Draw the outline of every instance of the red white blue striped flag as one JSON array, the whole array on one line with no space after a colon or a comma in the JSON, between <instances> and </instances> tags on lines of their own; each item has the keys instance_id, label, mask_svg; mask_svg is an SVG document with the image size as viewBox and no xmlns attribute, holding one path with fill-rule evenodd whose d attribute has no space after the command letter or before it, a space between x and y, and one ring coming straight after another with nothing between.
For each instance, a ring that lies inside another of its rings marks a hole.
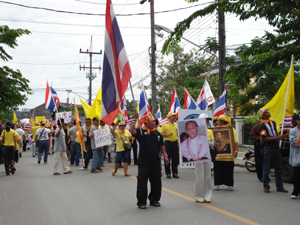
<instances>
[{"instance_id":1,"label":"red white blue striped flag","mask_svg":"<svg viewBox=\"0 0 300 225\"><path fill-rule=\"evenodd\" d=\"M103 64L102 92L102 97L101 114L102 120L107 124L111 124L117 116L119 112L118 105L122 98L128 86L128 83L132 75L130 66L125 48L120 31L111 1L112 0L107 0L106 9L106 18L105 41L105 46Z\"/></svg>"}]
</instances>

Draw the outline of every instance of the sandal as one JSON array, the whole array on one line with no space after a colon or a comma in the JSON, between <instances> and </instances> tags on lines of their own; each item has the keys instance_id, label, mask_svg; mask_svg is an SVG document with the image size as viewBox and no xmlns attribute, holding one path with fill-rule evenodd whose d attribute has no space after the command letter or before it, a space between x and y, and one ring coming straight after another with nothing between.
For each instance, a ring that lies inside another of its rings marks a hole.
<instances>
[{"instance_id":1,"label":"sandal","mask_svg":"<svg viewBox=\"0 0 300 225\"><path fill-rule=\"evenodd\" d=\"M114 170L112 173L112 176L115 176L116 172Z\"/></svg>"},{"instance_id":2,"label":"sandal","mask_svg":"<svg viewBox=\"0 0 300 225\"><path fill-rule=\"evenodd\" d=\"M218 191L219 190L219 186L217 185L218 186L214 186L213 190Z\"/></svg>"},{"instance_id":3,"label":"sandal","mask_svg":"<svg viewBox=\"0 0 300 225\"><path fill-rule=\"evenodd\" d=\"M146 209L147 208L145 204L141 204L137 206L139 207L138 208L142 209Z\"/></svg>"},{"instance_id":4,"label":"sandal","mask_svg":"<svg viewBox=\"0 0 300 225\"><path fill-rule=\"evenodd\" d=\"M61 175L61 173L57 172L56 172L52 175Z\"/></svg>"},{"instance_id":5,"label":"sandal","mask_svg":"<svg viewBox=\"0 0 300 225\"><path fill-rule=\"evenodd\" d=\"M125 176L131 176L131 175L127 173L125 174L123 175Z\"/></svg>"},{"instance_id":6,"label":"sandal","mask_svg":"<svg viewBox=\"0 0 300 225\"><path fill-rule=\"evenodd\" d=\"M159 202L158 201L157 201L150 202L150 205L156 207L160 207L161 206Z\"/></svg>"},{"instance_id":7,"label":"sandal","mask_svg":"<svg viewBox=\"0 0 300 225\"><path fill-rule=\"evenodd\" d=\"M228 186L228 191L234 191L234 190L233 186Z\"/></svg>"}]
</instances>

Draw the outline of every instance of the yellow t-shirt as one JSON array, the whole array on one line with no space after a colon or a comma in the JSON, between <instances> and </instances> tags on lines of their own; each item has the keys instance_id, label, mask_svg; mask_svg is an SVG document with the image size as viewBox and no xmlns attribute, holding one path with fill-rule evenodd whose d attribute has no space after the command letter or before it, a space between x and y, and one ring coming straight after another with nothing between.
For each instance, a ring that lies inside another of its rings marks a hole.
<instances>
[{"instance_id":1,"label":"yellow t-shirt","mask_svg":"<svg viewBox=\"0 0 300 225\"><path fill-rule=\"evenodd\" d=\"M22 139L20 138L18 133L16 132L15 131L16 135L16 143L17 141L16 147L16 151L19 150L19 146L18 141Z\"/></svg>"},{"instance_id":2,"label":"yellow t-shirt","mask_svg":"<svg viewBox=\"0 0 300 225\"><path fill-rule=\"evenodd\" d=\"M234 143L238 143L238 139L237 134L235 128L233 128L233 131ZM230 159L216 159L216 161L234 161L234 158Z\"/></svg>"},{"instance_id":3,"label":"yellow t-shirt","mask_svg":"<svg viewBox=\"0 0 300 225\"><path fill-rule=\"evenodd\" d=\"M173 124L171 123L166 124L162 126L160 133L162 134L166 134L173 133L171 136L165 137L164 138L165 141L177 141L178 139L178 135L177 124L175 121Z\"/></svg>"},{"instance_id":4,"label":"yellow t-shirt","mask_svg":"<svg viewBox=\"0 0 300 225\"><path fill-rule=\"evenodd\" d=\"M125 150L124 148L122 138L121 140L120 134L118 130L115 130L115 134L114 136L116 140L116 152L120 152ZM131 133L127 130L125 129L124 135L122 135L122 137L124 141L125 142L131 143L130 142L130 141L132 137Z\"/></svg>"},{"instance_id":5,"label":"yellow t-shirt","mask_svg":"<svg viewBox=\"0 0 300 225\"><path fill-rule=\"evenodd\" d=\"M208 141L213 140L214 140L213 131L209 129L207 129L207 131Z\"/></svg>"},{"instance_id":6,"label":"yellow t-shirt","mask_svg":"<svg viewBox=\"0 0 300 225\"><path fill-rule=\"evenodd\" d=\"M5 130L3 130L2 135L5 138L4 143L3 145L6 146L13 146L15 145L14 141L14 137L15 137L17 133L12 129L11 128L9 132L8 132ZM18 145L17 143L16 145Z\"/></svg>"},{"instance_id":7,"label":"yellow t-shirt","mask_svg":"<svg viewBox=\"0 0 300 225\"><path fill-rule=\"evenodd\" d=\"M40 128L42 127L40 126L36 126L32 127L31 131L33 140L34 140L36 135L36 131Z\"/></svg>"}]
</instances>

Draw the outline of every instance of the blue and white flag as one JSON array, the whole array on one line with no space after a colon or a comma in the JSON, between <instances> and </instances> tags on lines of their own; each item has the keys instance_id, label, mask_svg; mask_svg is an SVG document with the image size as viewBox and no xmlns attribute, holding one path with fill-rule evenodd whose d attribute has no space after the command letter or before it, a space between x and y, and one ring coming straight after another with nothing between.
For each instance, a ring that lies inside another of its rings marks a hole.
<instances>
[{"instance_id":1,"label":"blue and white flag","mask_svg":"<svg viewBox=\"0 0 300 225\"><path fill-rule=\"evenodd\" d=\"M157 120L161 120L162 119L161 114L160 106L158 106L158 109L156 114L156 118Z\"/></svg>"}]
</instances>

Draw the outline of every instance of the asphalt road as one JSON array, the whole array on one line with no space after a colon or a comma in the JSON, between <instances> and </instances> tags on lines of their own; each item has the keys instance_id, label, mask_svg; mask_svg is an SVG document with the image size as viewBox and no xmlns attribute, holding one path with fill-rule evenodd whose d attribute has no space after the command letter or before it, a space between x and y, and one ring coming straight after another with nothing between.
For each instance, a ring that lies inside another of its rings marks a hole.
<instances>
[{"instance_id":1,"label":"asphalt road","mask_svg":"<svg viewBox=\"0 0 300 225\"><path fill-rule=\"evenodd\" d=\"M6 176L3 164L0 168L0 225L33 225L37 224L50 225L80 225L101 224L105 225L116 224L171 224L175 225L192 224L287 224L299 224L300 199L291 200L290 196L292 189L292 184L284 184L289 193L282 193L276 192L275 181L273 177L271 184L271 194L263 193L262 183L257 180L255 173L250 173L246 169L236 167L234 175L235 181L235 191L229 193L225 186L221 186L221 191L213 191L212 203L195 203L193 198L194 184L194 169L179 169L180 179L170 179L162 178L163 188L161 202L162 206L157 208L150 206L145 210L138 209L136 205L136 184L137 166L129 165L129 172L133 177L123 177L122 170L115 177L111 176L113 163L105 163L106 167L100 174L91 174L88 170L83 171L76 167L71 167L73 174L57 176L52 176L52 164L53 156L49 155L49 164L37 164L37 158L31 157L31 153L27 151L23 155L16 167L17 171L14 175ZM62 173L61 163L59 168Z\"/></svg>"}]
</instances>

